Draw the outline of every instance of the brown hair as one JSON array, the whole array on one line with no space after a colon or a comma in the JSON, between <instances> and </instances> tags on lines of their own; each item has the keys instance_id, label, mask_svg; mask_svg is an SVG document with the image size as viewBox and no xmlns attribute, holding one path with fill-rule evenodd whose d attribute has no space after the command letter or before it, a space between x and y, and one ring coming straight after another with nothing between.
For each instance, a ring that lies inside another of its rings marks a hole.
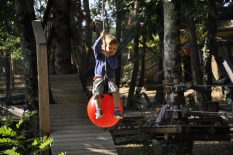
<instances>
[{"instance_id":1,"label":"brown hair","mask_svg":"<svg viewBox=\"0 0 233 155\"><path fill-rule=\"evenodd\" d=\"M110 34L106 34L102 39L102 49L105 49L106 46L110 44L110 45L114 44L119 46L119 43L115 36L114 36Z\"/></svg>"}]
</instances>

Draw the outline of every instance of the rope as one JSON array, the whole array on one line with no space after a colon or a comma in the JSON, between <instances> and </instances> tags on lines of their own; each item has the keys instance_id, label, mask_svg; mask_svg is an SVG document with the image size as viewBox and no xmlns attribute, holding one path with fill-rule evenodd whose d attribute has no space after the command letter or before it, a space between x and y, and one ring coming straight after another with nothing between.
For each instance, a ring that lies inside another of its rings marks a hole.
<instances>
[{"instance_id":1,"label":"rope","mask_svg":"<svg viewBox=\"0 0 233 155\"><path fill-rule=\"evenodd\" d=\"M103 31L105 34L105 11L104 0L102 0L102 13L103 27ZM107 59L106 55L104 55L105 57L105 71L104 80L106 81L108 79L107 72ZM105 36L103 37L104 45L104 53L106 50L106 43Z\"/></svg>"},{"instance_id":2,"label":"rope","mask_svg":"<svg viewBox=\"0 0 233 155\"><path fill-rule=\"evenodd\" d=\"M103 26L103 30L105 30L105 12L104 14L105 11L104 0L102 0L102 14Z\"/></svg>"},{"instance_id":3,"label":"rope","mask_svg":"<svg viewBox=\"0 0 233 155\"><path fill-rule=\"evenodd\" d=\"M107 44L106 46L105 33L105 11L104 0L102 0L102 16L103 24L102 22L103 26L103 31L101 32L105 34L101 34L105 36L103 36L104 47L104 51L102 52L106 52L106 48ZM104 80L104 93L108 93L108 84L107 82L108 78L107 73L107 58L105 54L104 53L105 58L105 62L104 67L105 71Z\"/></svg>"}]
</instances>

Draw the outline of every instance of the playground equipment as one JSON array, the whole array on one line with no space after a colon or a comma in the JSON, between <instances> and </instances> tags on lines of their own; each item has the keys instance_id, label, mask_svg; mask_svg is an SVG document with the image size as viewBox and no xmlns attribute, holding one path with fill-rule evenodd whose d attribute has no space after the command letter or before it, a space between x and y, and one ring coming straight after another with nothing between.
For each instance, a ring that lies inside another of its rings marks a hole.
<instances>
[{"instance_id":1,"label":"playground equipment","mask_svg":"<svg viewBox=\"0 0 233 155\"><path fill-rule=\"evenodd\" d=\"M105 128L113 126L117 124L120 120L121 119L115 118L114 113L114 107L113 98L112 96L108 94L104 94L102 100L101 106L103 113L103 117L102 117L98 119L95 118L96 107L93 96L91 98L88 103L87 110L88 115L91 121L97 126ZM120 106L120 110L123 111L123 106L121 101Z\"/></svg>"}]
</instances>

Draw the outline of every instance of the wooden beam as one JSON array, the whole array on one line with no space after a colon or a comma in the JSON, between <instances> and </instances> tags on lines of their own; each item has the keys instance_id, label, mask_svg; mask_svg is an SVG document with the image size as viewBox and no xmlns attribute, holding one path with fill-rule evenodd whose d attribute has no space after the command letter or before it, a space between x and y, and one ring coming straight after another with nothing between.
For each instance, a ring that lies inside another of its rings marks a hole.
<instances>
[{"instance_id":1,"label":"wooden beam","mask_svg":"<svg viewBox=\"0 0 233 155\"><path fill-rule=\"evenodd\" d=\"M176 134L166 135L165 139L167 140L184 141L231 141L231 137L230 134L223 134L225 133L219 134L208 134L196 133L194 134L178 134L178 135Z\"/></svg>"},{"instance_id":2,"label":"wooden beam","mask_svg":"<svg viewBox=\"0 0 233 155\"><path fill-rule=\"evenodd\" d=\"M231 81L232 83L233 81L233 72L230 66L228 61L226 60L224 60L223 63L223 65Z\"/></svg>"},{"instance_id":3,"label":"wooden beam","mask_svg":"<svg viewBox=\"0 0 233 155\"><path fill-rule=\"evenodd\" d=\"M233 18L233 6L230 6L226 7L221 7L217 9L217 16L218 14L217 18L221 20L232 20Z\"/></svg>"},{"instance_id":4,"label":"wooden beam","mask_svg":"<svg viewBox=\"0 0 233 155\"><path fill-rule=\"evenodd\" d=\"M37 56L37 60L38 80L38 86L39 106L39 117L40 133L41 135L45 135L50 133L50 113L49 96L48 77L48 70L47 53L47 49L45 35L40 21L32 21L32 24L36 40Z\"/></svg>"}]
</instances>

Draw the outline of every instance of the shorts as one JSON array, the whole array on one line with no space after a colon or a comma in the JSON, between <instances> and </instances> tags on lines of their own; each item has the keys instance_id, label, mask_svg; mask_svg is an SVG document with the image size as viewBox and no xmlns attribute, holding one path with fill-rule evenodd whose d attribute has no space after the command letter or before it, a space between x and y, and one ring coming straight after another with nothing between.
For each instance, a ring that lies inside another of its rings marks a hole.
<instances>
[{"instance_id":1,"label":"shorts","mask_svg":"<svg viewBox=\"0 0 233 155\"><path fill-rule=\"evenodd\" d=\"M115 83L115 80L113 79L108 79L107 81L103 80L105 79L99 78L95 80L94 80L93 84L93 88L92 92L94 96L94 98L95 98L100 95L103 95L105 93L119 93L119 90ZM104 89L106 83L107 85L108 90L107 92L103 92L105 91Z\"/></svg>"}]
</instances>

